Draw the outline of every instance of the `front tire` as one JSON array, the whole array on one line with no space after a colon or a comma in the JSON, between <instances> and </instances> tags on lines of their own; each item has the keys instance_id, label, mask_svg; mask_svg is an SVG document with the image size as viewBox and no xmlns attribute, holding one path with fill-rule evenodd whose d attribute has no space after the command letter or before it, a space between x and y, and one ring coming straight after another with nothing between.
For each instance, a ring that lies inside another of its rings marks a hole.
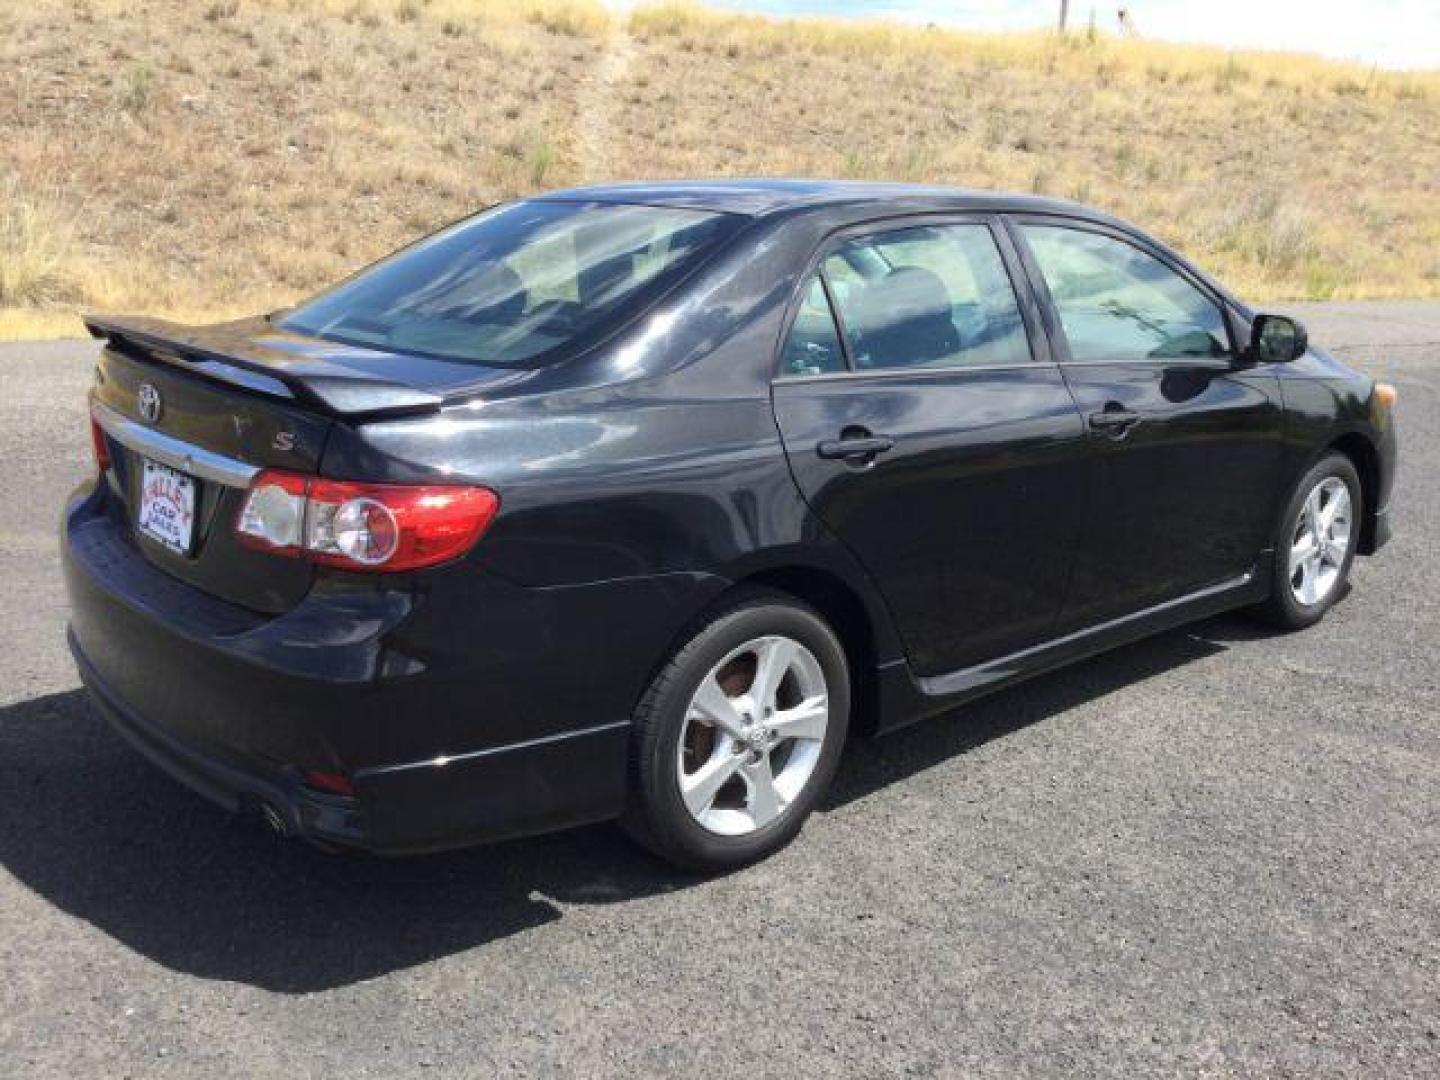
<instances>
[{"instance_id":1,"label":"front tire","mask_svg":"<svg viewBox=\"0 0 1440 1080\"><path fill-rule=\"evenodd\" d=\"M1263 620L1283 630L1298 630L1316 624L1343 594L1360 538L1362 491L1354 464L1343 454L1330 453L1301 477L1286 507L1276 539L1271 596L1254 611Z\"/></svg>"},{"instance_id":2,"label":"front tire","mask_svg":"<svg viewBox=\"0 0 1440 1080\"><path fill-rule=\"evenodd\" d=\"M631 750L630 805L621 823L636 841L677 864L705 871L732 869L768 856L793 839L830 784L846 738L850 708L849 677L844 651L831 628L815 610L783 594L746 590L714 615L662 668L635 711Z\"/></svg>"}]
</instances>

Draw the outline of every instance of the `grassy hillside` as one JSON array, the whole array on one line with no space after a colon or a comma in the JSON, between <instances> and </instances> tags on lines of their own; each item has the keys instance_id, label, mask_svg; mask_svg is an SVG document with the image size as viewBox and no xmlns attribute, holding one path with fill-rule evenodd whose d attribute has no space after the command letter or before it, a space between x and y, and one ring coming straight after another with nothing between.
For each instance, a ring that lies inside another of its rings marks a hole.
<instances>
[{"instance_id":1,"label":"grassy hillside","mask_svg":"<svg viewBox=\"0 0 1440 1080\"><path fill-rule=\"evenodd\" d=\"M473 207L541 188L614 178L790 174L911 179L1044 192L1099 204L1158 232L1254 298L1440 295L1440 73L1399 74L1281 54L1243 54L1073 34L983 36L873 24L769 21L664 5L621 17L576 0L33 0L0 11L0 335L72 327L75 308L128 309L198 318L279 306Z\"/></svg>"}]
</instances>

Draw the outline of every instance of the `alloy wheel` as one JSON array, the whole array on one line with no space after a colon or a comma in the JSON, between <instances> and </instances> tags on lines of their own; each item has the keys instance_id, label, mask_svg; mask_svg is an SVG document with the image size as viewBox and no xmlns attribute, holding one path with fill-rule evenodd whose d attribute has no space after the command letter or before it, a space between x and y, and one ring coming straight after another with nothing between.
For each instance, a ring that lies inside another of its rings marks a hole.
<instances>
[{"instance_id":1,"label":"alloy wheel","mask_svg":"<svg viewBox=\"0 0 1440 1080\"><path fill-rule=\"evenodd\" d=\"M1347 485L1339 477L1331 476L1320 481L1307 496L1298 517L1289 554L1289 579L1293 596L1301 605L1313 606L1327 599L1340 581L1351 542L1353 529L1352 499Z\"/></svg>"},{"instance_id":2,"label":"alloy wheel","mask_svg":"<svg viewBox=\"0 0 1440 1080\"><path fill-rule=\"evenodd\" d=\"M762 829L778 819L802 792L819 763L830 716L830 700L823 669L813 653L799 642L786 636L770 635L753 639L732 650L704 676L694 694L687 710L677 754L677 776L681 797L690 815L704 828L717 835L740 836Z\"/></svg>"}]
</instances>

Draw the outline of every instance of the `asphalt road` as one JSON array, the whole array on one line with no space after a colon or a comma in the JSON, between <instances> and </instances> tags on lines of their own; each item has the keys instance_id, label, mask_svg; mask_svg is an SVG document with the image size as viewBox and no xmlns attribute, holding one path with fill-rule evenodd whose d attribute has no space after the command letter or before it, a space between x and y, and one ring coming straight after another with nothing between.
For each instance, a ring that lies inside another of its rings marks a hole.
<instances>
[{"instance_id":1,"label":"asphalt road","mask_svg":"<svg viewBox=\"0 0 1440 1080\"><path fill-rule=\"evenodd\" d=\"M1297 307L1317 339L1399 386L1403 463L1393 544L1356 568L1354 592L1316 630L1275 637L1224 616L1094 660L884 741L850 747L833 797L795 845L765 865L705 881L668 870L607 827L410 862L324 856L227 817L143 763L88 710L62 643L65 611L52 534L62 495L89 466L81 399L92 349L83 342L0 347L0 1076L738 1075L743 1076L1282 1074L1387 1077L1440 1073L1440 352L1440 302Z\"/></svg>"}]
</instances>

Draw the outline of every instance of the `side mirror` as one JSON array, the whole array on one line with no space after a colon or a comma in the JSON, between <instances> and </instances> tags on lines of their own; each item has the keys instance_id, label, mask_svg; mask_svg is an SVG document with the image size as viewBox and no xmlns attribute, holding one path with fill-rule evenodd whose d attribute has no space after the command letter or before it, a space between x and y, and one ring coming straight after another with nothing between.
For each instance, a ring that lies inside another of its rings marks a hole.
<instances>
[{"instance_id":1,"label":"side mirror","mask_svg":"<svg viewBox=\"0 0 1440 1080\"><path fill-rule=\"evenodd\" d=\"M1284 363L1291 362L1304 355L1308 348L1308 336L1303 325L1296 320L1285 316L1269 314L1260 314L1253 320L1249 352L1253 361L1267 363Z\"/></svg>"}]
</instances>

